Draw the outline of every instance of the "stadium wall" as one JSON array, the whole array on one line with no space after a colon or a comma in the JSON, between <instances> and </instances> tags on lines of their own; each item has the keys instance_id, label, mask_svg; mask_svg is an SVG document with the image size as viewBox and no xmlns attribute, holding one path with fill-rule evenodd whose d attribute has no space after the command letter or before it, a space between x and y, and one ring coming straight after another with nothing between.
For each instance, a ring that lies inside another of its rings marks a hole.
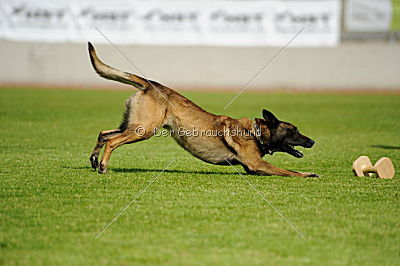
<instances>
[{"instance_id":1,"label":"stadium wall","mask_svg":"<svg viewBox=\"0 0 400 266\"><path fill-rule=\"evenodd\" d=\"M304 48L287 48L253 81L249 89L257 90L272 89L400 89L400 46L398 42L389 42L371 41L369 42L345 42L336 47ZM219 47L197 46L130 46L119 46L123 52L149 79L156 80L168 86L185 89L198 88L212 88L239 90L282 48L264 47ZM49 86L98 87L115 86L115 83L99 78L92 69L89 62L86 45L67 43L56 44L42 43L27 43L2 40L0 44L2 59L0 63L0 85L32 85L37 84ZM110 45L95 45L99 55L106 63L121 69L136 73L135 68Z\"/></svg>"}]
</instances>

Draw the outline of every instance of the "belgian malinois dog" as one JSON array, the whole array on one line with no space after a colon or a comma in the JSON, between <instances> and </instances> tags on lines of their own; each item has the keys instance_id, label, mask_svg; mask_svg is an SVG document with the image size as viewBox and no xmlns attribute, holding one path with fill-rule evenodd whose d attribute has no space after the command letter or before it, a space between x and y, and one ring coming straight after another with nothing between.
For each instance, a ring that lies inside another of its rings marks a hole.
<instances>
[{"instance_id":1,"label":"belgian malinois dog","mask_svg":"<svg viewBox=\"0 0 400 266\"><path fill-rule=\"evenodd\" d=\"M272 113L266 110L262 111L263 119L256 118L253 122L250 118L233 119L227 116L209 113L175 91L156 82L145 79L136 75L120 71L109 66L100 61L93 46L89 43L89 53L91 62L95 70L101 77L131 85L140 90L128 98L126 102L126 108L122 122L119 128L100 132L96 145L90 157L90 161L93 169L98 169L98 173L106 173L112 151L122 145L145 140L153 136L157 129L163 128L168 129L174 139L180 145L194 156L208 163L219 165L242 165L248 174L306 177L319 177L315 174L281 169L261 159L264 155L276 152L285 152L295 157L299 158L304 155L293 146L300 146L311 149L315 141L299 133L298 129L292 124L278 120ZM99 154L105 144L105 150L99 165L98 159Z\"/></svg>"}]
</instances>

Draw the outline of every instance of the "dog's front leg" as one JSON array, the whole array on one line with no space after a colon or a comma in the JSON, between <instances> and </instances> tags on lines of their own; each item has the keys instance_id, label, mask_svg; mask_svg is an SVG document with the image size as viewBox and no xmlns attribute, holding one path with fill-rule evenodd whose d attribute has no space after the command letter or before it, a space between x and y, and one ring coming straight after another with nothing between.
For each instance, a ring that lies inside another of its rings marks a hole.
<instances>
[{"instance_id":1,"label":"dog's front leg","mask_svg":"<svg viewBox=\"0 0 400 266\"><path fill-rule=\"evenodd\" d=\"M247 173L251 174L264 175L275 175L279 176L300 177L319 177L317 174L311 173L298 172L289 170L286 170L275 166L265 161L260 158L260 159L253 161L245 162L244 161L243 166Z\"/></svg>"}]
</instances>

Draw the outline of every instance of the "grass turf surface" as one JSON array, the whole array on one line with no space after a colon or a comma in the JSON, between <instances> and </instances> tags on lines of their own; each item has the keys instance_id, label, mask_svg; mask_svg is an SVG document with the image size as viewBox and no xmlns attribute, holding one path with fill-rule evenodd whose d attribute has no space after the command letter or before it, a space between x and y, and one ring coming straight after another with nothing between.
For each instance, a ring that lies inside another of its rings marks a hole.
<instances>
[{"instance_id":1,"label":"grass turf surface","mask_svg":"<svg viewBox=\"0 0 400 266\"><path fill-rule=\"evenodd\" d=\"M225 112L223 108L234 94L220 93L182 93L208 111L238 117L260 117L262 108L267 108L283 120L294 123L302 132L315 140L317 144L300 159L284 154L264 157L272 163L283 168L319 173L323 178L297 178L245 176L307 239L302 239L243 179L233 168L206 164L193 157L177 145L172 138L156 137L143 142L119 147L112 155L108 174L100 175L92 171L88 160L99 131L117 127L122 116L124 101L131 91L85 91L0 89L1 160L0 165L1 191L1 207L0 264L161 264L301 264L400 264L399 241L399 197L400 179L398 175L392 180L352 177L351 166L353 160L364 153L374 162L384 155L392 158L396 169L400 169L400 97L396 95L345 95L282 93L261 94L243 93ZM177 158L140 197L97 240L93 239L173 158Z\"/></svg>"}]
</instances>

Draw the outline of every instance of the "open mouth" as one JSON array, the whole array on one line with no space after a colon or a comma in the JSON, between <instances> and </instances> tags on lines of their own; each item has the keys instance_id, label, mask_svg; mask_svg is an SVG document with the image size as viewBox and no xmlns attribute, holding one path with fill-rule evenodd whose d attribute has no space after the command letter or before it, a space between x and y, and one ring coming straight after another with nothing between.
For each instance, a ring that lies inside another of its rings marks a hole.
<instances>
[{"instance_id":1,"label":"open mouth","mask_svg":"<svg viewBox=\"0 0 400 266\"><path fill-rule=\"evenodd\" d=\"M275 152L285 152L297 158L301 158L303 157L303 153L299 151L294 148L296 146L300 146L306 148L310 148L313 146L314 142L315 141L310 140L310 141L304 144L303 143L299 144L290 144L286 143L278 147L270 147L269 150L269 154L271 154L271 155Z\"/></svg>"},{"instance_id":2,"label":"open mouth","mask_svg":"<svg viewBox=\"0 0 400 266\"><path fill-rule=\"evenodd\" d=\"M293 148L295 147L291 145L287 145L289 146L286 146L286 152L293 156L297 158L299 158L303 157L303 154L299 151Z\"/></svg>"}]
</instances>

